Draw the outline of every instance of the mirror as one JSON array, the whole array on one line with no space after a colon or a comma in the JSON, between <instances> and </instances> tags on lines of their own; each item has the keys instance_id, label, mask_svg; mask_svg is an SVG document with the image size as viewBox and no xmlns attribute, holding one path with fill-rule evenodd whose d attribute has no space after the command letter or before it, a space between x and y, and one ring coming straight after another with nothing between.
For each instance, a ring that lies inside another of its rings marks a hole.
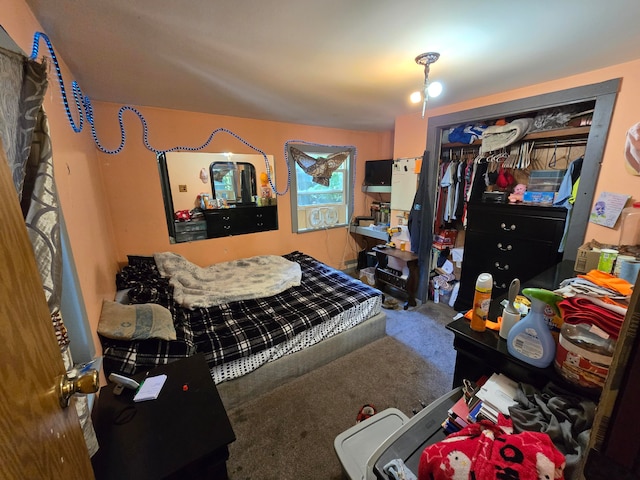
<instances>
[{"instance_id":1,"label":"mirror","mask_svg":"<svg viewBox=\"0 0 640 480\"><path fill-rule=\"evenodd\" d=\"M268 166L263 156L258 154L211 153L192 152L170 152L158 154L157 158L169 235L172 244L212 238L274 230L278 229L276 195L271 186L275 184L274 161L273 156L267 154Z\"/></svg>"},{"instance_id":2,"label":"mirror","mask_svg":"<svg viewBox=\"0 0 640 480\"><path fill-rule=\"evenodd\" d=\"M217 161L210 164L209 169L211 179L213 199L222 201L228 204L243 205L257 205L256 170L253 164L246 162L221 162Z\"/></svg>"}]
</instances>

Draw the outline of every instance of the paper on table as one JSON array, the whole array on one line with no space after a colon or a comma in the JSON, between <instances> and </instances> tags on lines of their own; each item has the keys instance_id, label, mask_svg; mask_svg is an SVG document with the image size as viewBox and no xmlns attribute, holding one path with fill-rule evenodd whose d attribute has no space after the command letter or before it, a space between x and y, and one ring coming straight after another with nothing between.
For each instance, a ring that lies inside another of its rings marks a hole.
<instances>
[{"instance_id":1,"label":"paper on table","mask_svg":"<svg viewBox=\"0 0 640 480\"><path fill-rule=\"evenodd\" d=\"M168 376L162 373L161 375L146 378L143 382L133 398L134 402L138 402L157 399L158 396Z\"/></svg>"}]
</instances>

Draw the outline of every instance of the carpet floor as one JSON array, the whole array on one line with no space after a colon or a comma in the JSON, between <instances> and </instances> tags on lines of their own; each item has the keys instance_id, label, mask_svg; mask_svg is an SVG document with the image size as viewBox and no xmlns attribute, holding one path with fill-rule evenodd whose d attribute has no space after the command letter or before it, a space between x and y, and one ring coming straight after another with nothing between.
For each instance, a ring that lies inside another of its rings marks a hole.
<instances>
[{"instance_id":1,"label":"carpet floor","mask_svg":"<svg viewBox=\"0 0 640 480\"><path fill-rule=\"evenodd\" d=\"M451 390L455 357L452 333L444 328L456 312L446 305L428 303L409 310L387 310L387 335L382 338L231 410L228 413L237 438L230 446L230 455L227 463L230 480L337 480L343 478L341 465L333 444L336 436L355 424L358 411L365 404L374 404L378 411L391 407L397 408L410 417L417 410Z\"/></svg>"}]
</instances>

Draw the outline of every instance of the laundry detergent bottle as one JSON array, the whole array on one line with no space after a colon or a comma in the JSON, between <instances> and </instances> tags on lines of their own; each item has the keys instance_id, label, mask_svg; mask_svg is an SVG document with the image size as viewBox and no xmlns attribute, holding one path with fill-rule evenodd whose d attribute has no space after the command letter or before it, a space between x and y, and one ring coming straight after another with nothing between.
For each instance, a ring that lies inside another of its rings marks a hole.
<instances>
[{"instance_id":1,"label":"laundry detergent bottle","mask_svg":"<svg viewBox=\"0 0 640 480\"><path fill-rule=\"evenodd\" d=\"M556 354L556 344L545 319L544 311L548 304L560 316L560 312L556 304L564 298L546 289L526 288L521 292L531 301L531 307L529 313L521 320L513 326L507 337L507 348L509 353L520 360L540 368L545 368L553 362Z\"/></svg>"}]
</instances>

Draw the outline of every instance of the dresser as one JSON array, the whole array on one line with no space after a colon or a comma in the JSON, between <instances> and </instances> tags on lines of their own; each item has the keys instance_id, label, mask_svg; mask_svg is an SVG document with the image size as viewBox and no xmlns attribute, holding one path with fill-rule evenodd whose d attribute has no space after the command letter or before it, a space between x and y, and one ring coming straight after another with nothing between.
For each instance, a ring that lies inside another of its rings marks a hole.
<instances>
[{"instance_id":1,"label":"dresser","mask_svg":"<svg viewBox=\"0 0 640 480\"><path fill-rule=\"evenodd\" d=\"M207 238L213 238L252 233L278 229L277 206L274 205L260 207L256 206L243 206L232 208L228 208L204 210L206 224Z\"/></svg>"},{"instance_id":2,"label":"dresser","mask_svg":"<svg viewBox=\"0 0 640 480\"><path fill-rule=\"evenodd\" d=\"M460 311L471 309L478 274L486 272L493 276L492 298L496 298L506 293L512 280L517 277L523 283L556 264L561 260L562 254L557 252L563 235L566 215L566 208L518 204L484 203L477 202L468 205L463 258L459 291L454 307Z\"/></svg>"}]
</instances>

